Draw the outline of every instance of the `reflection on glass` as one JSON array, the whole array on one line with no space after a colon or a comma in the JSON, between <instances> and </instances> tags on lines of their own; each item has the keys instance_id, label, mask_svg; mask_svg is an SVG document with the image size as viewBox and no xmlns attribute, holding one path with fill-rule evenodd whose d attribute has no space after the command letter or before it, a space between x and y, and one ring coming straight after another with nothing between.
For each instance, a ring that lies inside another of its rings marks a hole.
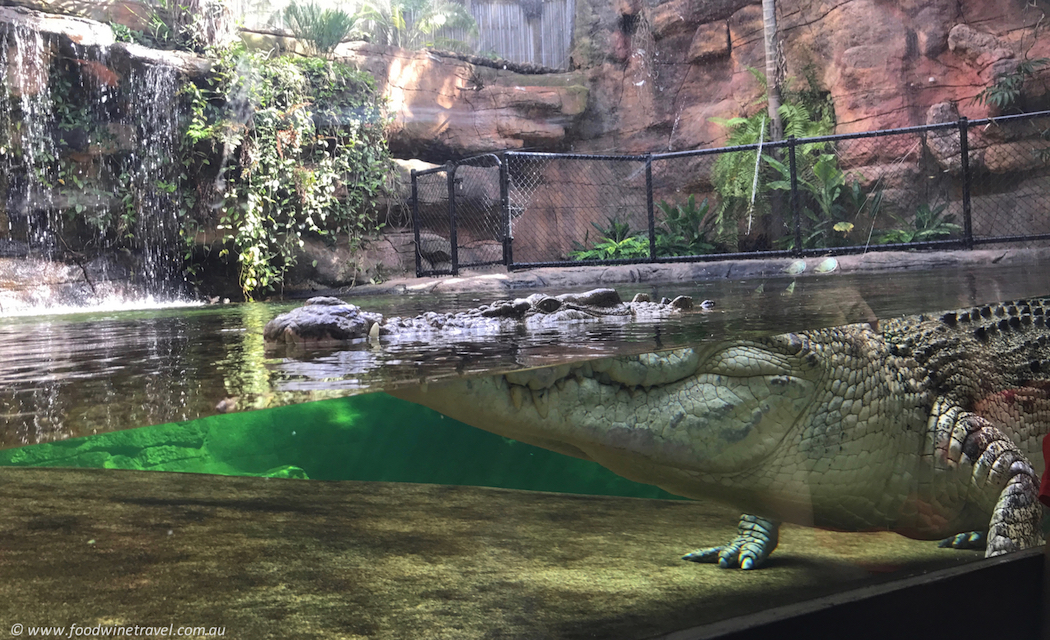
<instances>
[{"instance_id":1,"label":"reflection on glass","mask_svg":"<svg viewBox=\"0 0 1050 640\"><path fill-rule=\"evenodd\" d=\"M1030 508L1035 475L1043 469L1038 443L1048 431L1046 385L1050 362L1044 300L1029 299L822 329L689 340L671 329L658 337L676 348L637 351L657 339L649 326L619 355L588 359L573 351L555 366L543 359L522 361L529 349L549 358L552 335L523 345L485 374L459 366L424 385L402 384L421 367L390 385L392 395L427 405L456 419L377 393L7 450L0 459L4 465L45 465L164 470L323 480L365 480L365 484L273 483L230 485L234 480L193 476L174 481L196 510L234 509L260 526L292 508L296 526L280 531L297 545L320 536L334 551L284 556L282 572L309 558L335 568L360 553L398 583L394 599L427 609L439 600L481 602L476 616L467 605L450 608L452 624L491 630L493 580L509 602L532 601L571 638L599 628L617 636L645 637L630 623L667 632L877 581L976 560L984 555L974 531L987 531L992 554L1034 544L1039 512ZM256 305L198 314L221 322L213 333L244 347L242 359L211 360L224 378L220 393L275 394L287 383L342 389L348 379L367 380L371 370L406 366L376 345L274 356L259 347L260 326L278 310ZM103 488L148 506L152 490L93 477L70 476ZM399 631L441 621L421 612L383 627ZM463 356L463 345L430 345L440 358ZM693 559L723 562L727 569L682 562L680 555L698 547ZM513 623L524 633L552 633L532 618ZM380 616L388 599L363 598L361 606ZM446 580L442 597L422 589L421 581ZM355 574L365 590L378 588L361 565ZM954 550L929 541L958 534ZM752 569L745 583L734 577L734 565ZM689 316L708 328L718 315ZM255 376L251 371L284 372L286 378ZM476 487L508 487L532 492L498 492ZM186 374L199 380L207 371L202 366ZM146 351L166 353L154 338ZM699 501L665 500L675 494Z\"/></svg>"}]
</instances>

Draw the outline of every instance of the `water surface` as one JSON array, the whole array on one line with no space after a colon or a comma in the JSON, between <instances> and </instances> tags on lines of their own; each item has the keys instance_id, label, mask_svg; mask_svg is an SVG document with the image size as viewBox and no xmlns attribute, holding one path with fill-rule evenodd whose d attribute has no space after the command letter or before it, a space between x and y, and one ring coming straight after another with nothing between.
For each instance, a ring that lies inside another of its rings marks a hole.
<instances>
[{"instance_id":1,"label":"water surface","mask_svg":"<svg viewBox=\"0 0 1050 640\"><path fill-rule=\"evenodd\" d=\"M262 330L267 321L300 303L243 304L0 318L0 446L9 447L171 421L189 420L219 413L218 404L238 410L272 407L460 376L541 366L577 360L674 348L710 340L749 337L868 321L910 313L948 309L1049 293L1045 279L1018 267L984 267L965 270L940 270L911 273L846 274L660 286L617 286L624 300L643 290L657 298L683 294L716 301L715 310L686 312L664 320L623 323L583 322L533 334L516 329L496 336L454 337L447 340L361 342L341 348L290 352L264 349ZM426 311L456 311L492 301L491 296L418 296L363 297L352 301L366 309L390 315L413 315ZM527 295L517 291L504 298Z\"/></svg>"}]
</instances>

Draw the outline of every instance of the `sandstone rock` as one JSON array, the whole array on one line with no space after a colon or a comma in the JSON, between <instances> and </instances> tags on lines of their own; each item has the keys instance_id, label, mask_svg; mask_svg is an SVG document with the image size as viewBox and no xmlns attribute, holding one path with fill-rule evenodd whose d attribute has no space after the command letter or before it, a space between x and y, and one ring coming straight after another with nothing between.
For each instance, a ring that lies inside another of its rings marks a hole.
<instances>
[{"instance_id":1,"label":"sandstone rock","mask_svg":"<svg viewBox=\"0 0 1050 640\"><path fill-rule=\"evenodd\" d=\"M954 128L936 131L931 131L927 136L927 145L931 154L941 167L955 174L961 173L961 143L958 131ZM933 124L958 121L959 114L955 103L942 102L931 106L927 111L926 124Z\"/></svg>"},{"instance_id":2,"label":"sandstone rock","mask_svg":"<svg viewBox=\"0 0 1050 640\"><path fill-rule=\"evenodd\" d=\"M971 213L974 237L986 237L1007 234L1050 234L1050 218L1046 214L1045 208L1038 203L1045 202L1046 192L1039 179L1011 185L1005 189L1000 188L983 192L982 187L987 188L987 184L978 183L976 191L971 197ZM951 201L945 213L955 215L957 223L962 220L962 207L960 201Z\"/></svg>"},{"instance_id":3,"label":"sandstone rock","mask_svg":"<svg viewBox=\"0 0 1050 640\"><path fill-rule=\"evenodd\" d=\"M648 18L654 37L658 39L691 32L700 24L723 20L747 5L754 4L754 0L720 0L700 2L693 0L671 0L661 4L650 10Z\"/></svg>"},{"instance_id":4,"label":"sandstone rock","mask_svg":"<svg viewBox=\"0 0 1050 640\"><path fill-rule=\"evenodd\" d=\"M116 43L109 49L111 63L114 68L128 74L133 67L145 65L168 67L187 77L201 77L207 74L211 68L211 62L206 59L184 51L169 51L152 49L133 43Z\"/></svg>"},{"instance_id":5,"label":"sandstone rock","mask_svg":"<svg viewBox=\"0 0 1050 640\"><path fill-rule=\"evenodd\" d=\"M437 159L524 147L557 148L563 144L581 118L588 104L588 89L581 74L523 75L484 67L422 51L411 52L396 48L354 42L342 49L345 59L369 71L376 77L379 88L389 99L389 109L395 118L389 133L391 149L401 156Z\"/></svg>"},{"instance_id":6,"label":"sandstone rock","mask_svg":"<svg viewBox=\"0 0 1050 640\"><path fill-rule=\"evenodd\" d=\"M728 23L722 22L717 22L701 25L695 33L686 56L686 62L695 63L727 55L730 51Z\"/></svg>"},{"instance_id":7,"label":"sandstone rock","mask_svg":"<svg viewBox=\"0 0 1050 640\"><path fill-rule=\"evenodd\" d=\"M992 34L976 30L966 24L957 24L948 32L948 48L973 66L982 69L997 61L1014 56L1013 52Z\"/></svg>"},{"instance_id":8,"label":"sandstone rock","mask_svg":"<svg viewBox=\"0 0 1050 640\"><path fill-rule=\"evenodd\" d=\"M912 23L916 36L916 44L921 55L932 58L944 52L948 47L948 35L951 25L957 17L958 4L941 2L922 6L916 15Z\"/></svg>"},{"instance_id":9,"label":"sandstone rock","mask_svg":"<svg viewBox=\"0 0 1050 640\"><path fill-rule=\"evenodd\" d=\"M137 31L147 31L153 10L149 3L133 0L7 0L6 4L20 6L54 14L62 14L86 18L103 23L116 23Z\"/></svg>"},{"instance_id":10,"label":"sandstone rock","mask_svg":"<svg viewBox=\"0 0 1050 640\"><path fill-rule=\"evenodd\" d=\"M760 4L754 0L670 0L646 8L637 0L579 3L573 61L578 73L524 76L425 53L411 53L359 43L344 46L348 57L377 75L396 115L391 144L396 154L438 161L504 148L591 152L639 153L717 146L725 141L726 131L710 121L711 116L725 118L757 112L762 89L746 68L765 68ZM908 0L890 8L876 0L793 2L777 3L788 79L811 78L817 89L827 89L834 100L839 133L913 125L923 122L930 105L955 100L971 118L988 112L969 100L998 74L1012 70L1010 58L992 61L982 70L958 63L957 57L999 46L1018 48L1017 42L1034 28L1034 20L1018 7L993 11L973 0ZM1050 55L1050 41L1036 40L1031 56ZM954 26L953 51L947 51L949 28ZM966 25L980 25L987 38Z\"/></svg>"},{"instance_id":11,"label":"sandstone rock","mask_svg":"<svg viewBox=\"0 0 1050 640\"><path fill-rule=\"evenodd\" d=\"M451 259L451 244L448 238L443 237L430 233L420 233L419 253L425 258L433 263L444 263Z\"/></svg>"},{"instance_id":12,"label":"sandstone rock","mask_svg":"<svg viewBox=\"0 0 1050 640\"><path fill-rule=\"evenodd\" d=\"M411 179L412 171L425 171L440 166L415 159L393 159L393 166L394 170L388 185L388 191L399 200L407 203L412 196L411 187ZM424 189L417 194L421 204L434 204L447 201L447 190L443 193L439 190Z\"/></svg>"},{"instance_id":13,"label":"sandstone rock","mask_svg":"<svg viewBox=\"0 0 1050 640\"><path fill-rule=\"evenodd\" d=\"M984 168L989 172L995 174L1022 172L1047 167L1039 152L1050 153L1050 141L1036 137L1028 140L995 144L985 147L982 154ZM1046 198L1045 194L1040 198L1044 203Z\"/></svg>"},{"instance_id":14,"label":"sandstone rock","mask_svg":"<svg viewBox=\"0 0 1050 640\"><path fill-rule=\"evenodd\" d=\"M115 299L145 297L132 282L133 269L122 260L126 257L120 254L77 264L43 259L22 253L20 243L0 241L0 313L9 314L29 309L43 310L51 307L88 305ZM4 257L5 254L16 257Z\"/></svg>"},{"instance_id":15,"label":"sandstone rock","mask_svg":"<svg viewBox=\"0 0 1050 640\"><path fill-rule=\"evenodd\" d=\"M16 6L14 7L0 7L0 22L37 31L42 33L60 36L82 47L110 47L115 41L112 30L109 26L95 21L76 17L51 14Z\"/></svg>"}]
</instances>

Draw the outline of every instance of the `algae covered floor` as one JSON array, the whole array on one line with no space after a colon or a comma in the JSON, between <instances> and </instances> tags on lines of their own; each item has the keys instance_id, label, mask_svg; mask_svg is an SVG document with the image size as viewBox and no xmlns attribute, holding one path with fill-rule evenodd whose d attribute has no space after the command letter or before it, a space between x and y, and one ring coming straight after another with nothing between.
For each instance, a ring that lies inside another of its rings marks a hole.
<instances>
[{"instance_id":1,"label":"algae covered floor","mask_svg":"<svg viewBox=\"0 0 1050 640\"><path fill-rule=\"evenodd\" d=\"M768 568L748 573L679 561L681 552L724 541L735 530L735 512L705 503L590 496L403 483L335 482L111 470L2 468L0 476L0 630L15 625L112 625L224 627L227 638L646 638L876 582L978 559L975 552L937 549L934 543L911 541L892 534L842 534L787 526Z\"/></svg>"}]
</instances>

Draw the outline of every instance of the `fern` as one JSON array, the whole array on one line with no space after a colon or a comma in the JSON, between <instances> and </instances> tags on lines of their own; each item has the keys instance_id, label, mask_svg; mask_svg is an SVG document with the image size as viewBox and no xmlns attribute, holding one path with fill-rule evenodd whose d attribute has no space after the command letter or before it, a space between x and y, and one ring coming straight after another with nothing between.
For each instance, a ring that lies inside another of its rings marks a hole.
<instances>
[{"instance_id":1,"label":"fern","mask_svg":"<svg viewBox=\"0 0 1050 640\"><path fill-rule=\"evenodd\" d=\"M771 176L764 176L760 173L758 182L759 196L752 199L752 189L755 184L755 171L764 172L762 165L756 163L757 150L722 153L716 161L712 173L712 180L720 200L715 217L720 239L732 246L736 244L737 225L747 211L754 216L767 215L770 209L770 200L760 195L771 188L767 183ZM816 115L803 103L786 102L778 109L787 137L806 138L830 134L834 127L833 111L826 108ZM769 141L769 122L764 111L746 118L738 117L728 119L710 118L711 121L729 129L728 146L757 144L760 138ZM822 153L827 151L828 143L808 143L796 147L796 163L800 173L812 167ZM773 155L763 150L763 160L773 160Z\"/></svg>"}]
</instances>

